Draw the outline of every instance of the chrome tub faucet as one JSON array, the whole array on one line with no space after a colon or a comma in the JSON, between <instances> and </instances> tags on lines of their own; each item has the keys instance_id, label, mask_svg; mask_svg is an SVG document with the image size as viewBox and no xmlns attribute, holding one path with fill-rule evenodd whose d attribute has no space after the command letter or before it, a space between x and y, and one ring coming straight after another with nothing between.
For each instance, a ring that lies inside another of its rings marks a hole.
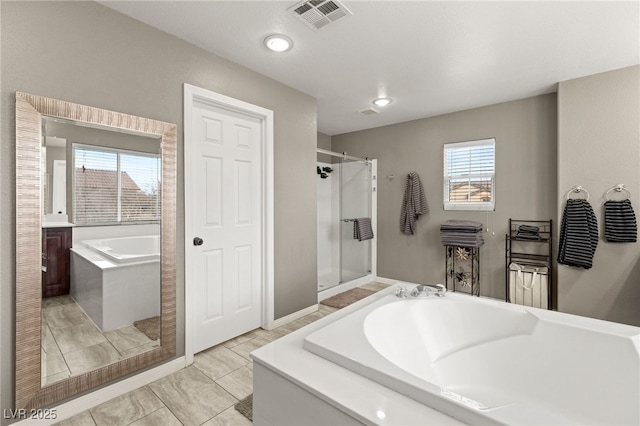
<instances>
[{"instance_id":1,"label":"chrome tub faucet","mask_svg":"<svg viewBox=\"0 0 640 426\"><path fill-rule=\"evenodd\" d=\"M397 285L395 294L397 298L402 298L412 297L415 298L424 297L428 297L432 295L439 297L444 297L447 291L445 286L441 284L436 284L435 286L425 285L418 285L407 295L407 288L403 285Z\"/></svg>"},{"instance_id":2,"label":"chrome tub faucet","mask_svg":"<svg viewBox=\"0 0 640 426\"><path fill-rule=\"evenodd\" d=\"M432 294L439 297L443 297L446 293L446 289L444 285L440 284L436 284L435 286L423 285L419 285L414 288L411 293L411 297L427 297Z\"/></svg>"}]
</instances>

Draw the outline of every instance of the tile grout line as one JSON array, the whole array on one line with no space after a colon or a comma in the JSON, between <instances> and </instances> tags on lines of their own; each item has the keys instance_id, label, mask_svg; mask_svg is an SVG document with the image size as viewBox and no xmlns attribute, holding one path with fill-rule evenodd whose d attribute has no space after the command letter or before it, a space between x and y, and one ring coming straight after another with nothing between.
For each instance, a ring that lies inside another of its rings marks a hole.
<instances>
[{"instance_id":1,"label":"tile grout line","mask_svg":"<svg viewBox=\"0 0 640 426\"><path fill-rule=\"evenodd\" d=\"M163 405L163 407L159 407L158 409L154 410L153 411L146 414L140 418L132 421L128 423L124 426L128 426L143 419L156 412L164 408L169 408L164 404L165 403L161 401Z\"/></svg>"},{"instance_id":2,"label":"tile grout line","mask_svg":"<svg viewBox=\"0 0 640 426\"><path fill-rule=\"evenodd\" d=\"M249 370L248 364L246 364L226 374L213 382L219 385L218 386L222 387L224 390L231 394L231 390L230 392L225 386L220 383L218 383L218 380L220 380L236 372L241 369L247 367ZM240 401L242 399L236 397L232 393L232 396ZM251 391L253 391L253 382L251 385ZM252 372L251 368L250 371Z\"/></svg>"},{"instance_id":3,"label":"tile grout line","mask_svg":"<svg viewBox=\"0 0 640 426\"><path fill-rule=\"evenodd\" d=\"M184 424L176 414L171 409L164 401L148 384L143 387L147 387L152 394L154 394L167 410L177 419L180 424L184 425ZM154 383L163 379L159 379L154 382L151 383Z\"/></svg>"},{"instance_id":4,"label":"tile grout line","mask_svg":"<svg viewBox=\"0 0 640 426\"><path fill-rule=\"evenodd\" d=\"M90 410L87 410L87 411L89 414L95 426L99 426L97 424L97 422L94 417Z\"/></svg>"}]
</instances>

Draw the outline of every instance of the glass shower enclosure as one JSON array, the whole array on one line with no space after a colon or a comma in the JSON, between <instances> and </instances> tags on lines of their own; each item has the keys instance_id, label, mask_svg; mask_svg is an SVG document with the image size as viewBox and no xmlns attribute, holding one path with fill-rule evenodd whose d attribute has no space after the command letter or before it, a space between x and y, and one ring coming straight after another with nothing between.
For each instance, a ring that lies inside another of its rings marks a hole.
<instances>
[{"instance_id":1,"label":"glass shower enclosure","mask_svg":"<svg viewBox=\"0 0 640 426\"><path fill-rule=\"evenodd\" d=\"M375 243L375 222L373 205L375 197L375 160L362 159L319 149L317 161L318 207L318 291L320 292L353 282L372 274ZM372 230L374 230L374 238L361 240L355 237L355 219L372 218Z\"/></svg>"}]
</instances>

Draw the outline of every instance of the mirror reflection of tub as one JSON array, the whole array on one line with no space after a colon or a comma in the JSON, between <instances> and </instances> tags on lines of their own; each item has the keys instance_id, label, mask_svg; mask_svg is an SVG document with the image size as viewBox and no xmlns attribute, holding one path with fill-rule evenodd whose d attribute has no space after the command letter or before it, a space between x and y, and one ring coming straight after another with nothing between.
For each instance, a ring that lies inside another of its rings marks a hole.
<instances>
[{"instance_id":1,"label":"mirror reflection of tub","mask_svg":"<svg viewBox=\"0 0 640 426\"><path fill-rule=\"evenodd\" d=\"M43 187L43 223L48 227L68 222L67 226L72 227L72 244L65 246L69 275L65 292L47 295L42 301L43 310L42 319L41 383L46 385L93 370L159 347L161 285L160 264L160 219L161 209L159 197L161 186L160 163L160 145L158 137L83 125L59 118L43 117L42 177ZM51 276L56 277L55 258L61 254L51 248Z\"/></svg>"},{"instance_id":2,"label":"mirror reflection of tub","mask_svg":"<svg viewBox=\"0 0 640 426\"><path fill-rule=\"evenodd\" d=\"M103 333L129 326L137 321L160 316L160 238L158 234L84 240L72 247L71 270L71 295Z\"/></svg>"},{"instance_id":3,"label":"mirror reflection of tub","mask_svg":"<svg viewBox=\"0 0 640 426\"><path fill-rule=\"evenodd\" d=\"M99 239L95 240L86 240L81 243L117 264L148 261L153 260L159 261L160 257L160 239L159 235L144 235L142 236L137 236Z\"/></svg>"}]
</instances>

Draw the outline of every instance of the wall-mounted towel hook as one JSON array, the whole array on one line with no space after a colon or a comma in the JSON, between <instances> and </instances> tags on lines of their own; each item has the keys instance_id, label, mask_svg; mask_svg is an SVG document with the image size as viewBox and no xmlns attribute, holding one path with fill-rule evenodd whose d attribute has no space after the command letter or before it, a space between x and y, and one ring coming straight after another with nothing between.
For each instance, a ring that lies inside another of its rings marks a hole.
<instances>
[{"instance_id":1,"label":"wall-mounted towel hook","mask_svg":"<svg viewBox=\"0 0 640 426\"><path fill-rule=\"evenodd\" d=\"M618 184L606 191L605 195L605 199L609 202L609 194L611 191L615 191L619 193L623 191L627 192L627 198L630 199L631 197L631 192L626 187L624 184Z\"/></svg>"},{"instance_id":2,"label":"wall-mounted towel hook","mask_svg":"<svg viewBox=\"0 0 640 426\"><path fill-rule=\"evenodd\" d=\"M568 201L570 194L574 193L578 193L583 192L586 194L586 200L588 201L590 197L589 192L581 186L579 185L575 185L568 193L567 191L566 198Z\"/></svg>"},{"instance_id":3,"label":"wall-mounted towel hook","mask_svg":"<svg viewBox=\"0 0 640 426\"><path fill-rule=\"evenodd\" d=\"M387 177L389 181L393 181L395 179L395 175L393 174L389 174Z\"/></svg>"}]
</instances>

